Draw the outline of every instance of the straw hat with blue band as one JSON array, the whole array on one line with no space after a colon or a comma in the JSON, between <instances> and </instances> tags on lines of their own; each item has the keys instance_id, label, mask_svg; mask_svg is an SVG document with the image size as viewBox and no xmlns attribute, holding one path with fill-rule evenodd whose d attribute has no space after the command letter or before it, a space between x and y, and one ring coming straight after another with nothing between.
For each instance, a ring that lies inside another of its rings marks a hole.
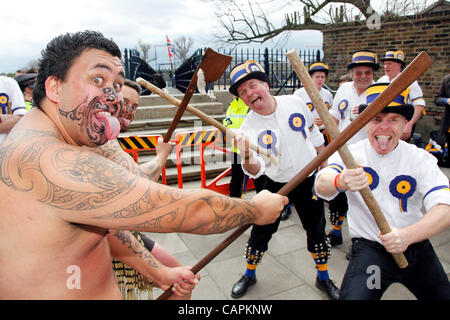
<instances>
[{"instance_id":1,"label":"straw hat with blue band","mask_svg":"<svg viewBox=\"0 0 450 320\"><path fill-rule=\"evenodd\" d=\"M269 85L269 81L264 69L259 63L253 60L248 60L243 63L237 65L232 69L230 73L231 85L229 90L234 96L239 96L237 90L240 85L244 82L250 79L256 79L267 82Z\"/></svg>"},{"instance_id":2,"label":"straw hat with blue band","mask_svg":"<svg viewBox=\"0 0 450 320\"><path fill-rule=\"evenodd\" d=\"M396 98L384 108L381 112L387 112L400 114L404 116L409 122L414 114L414 107L406 102L409 94L410 89L409 87L404 91ZM366 99L367 104L363 104L359 106L359 113L363 112L367 106L375 100L389 85L389 83L376 83L369 86L366 91L367 96Z\"/></svg>"},{"instance_id":3,"label":"straw hat with blue band","mask_svg":"<svg viewBox=\"0 0 450 320\"><path fill-rule=\"evenodd\" d=\"M326 77L327 76L329 71L328 65L327 65L322 62L318 62L311 64L308 71L308 72L311 76L314 72L319 71L325 72Z\"/></svg>"},{"instance_id":4,"label":"straw hat with blue band","mask_svg":"<svg viewBox=\"0 0 450 320\"><path fill-rule=\"evenodd\" d=\"M375 71L379 69L380 67L377 60L377 56L375 52L368 50L361 50L353 53L352 57L352 61L347 67L347 69L351 69L358 66L367 66L372 67Z\"/></svg>"},{"instance_id":5,"label":"straw hat with blue band","mask_svg":"<svg viewBox=\"0 0 450 320\"><path fill-rule=\"evenodd\" d=\"M392 61L403 64L402 65L402 67L405 67L406 64L405 59L405 55L403 51L395 49L388 49L390 50L386 51L385 56L381 59L380 60L384 62L385 61Z\"/></svg>"}]
</instances>

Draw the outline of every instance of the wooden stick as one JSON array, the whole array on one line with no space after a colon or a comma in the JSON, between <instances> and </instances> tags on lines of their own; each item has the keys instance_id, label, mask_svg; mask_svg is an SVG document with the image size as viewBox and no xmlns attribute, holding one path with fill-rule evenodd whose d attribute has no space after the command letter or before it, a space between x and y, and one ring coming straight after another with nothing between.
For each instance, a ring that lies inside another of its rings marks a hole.
<instances>
[{"instance_id":1,"label":"wooden stick","mask_svg":"<svg viewBox=\"0 0 450 320\"><path fill-rule=\"evenodd\" d=\"M186 110L187 111L220 130L222 132L227 136L233 139L237 134L231 130L218 121L201 111L191 105L187 105ZM137 78L136 82L143 86L152 92L160 96L175 106L180 108L181 101L173 96L142 78ZM273 165L278 166L278 160L272 156L271 152L256 145L250 143L250 148L266 159L270 161Z\"/></svg>"},{"instance_id":2,"label":"wooden stick","mask_svg":"<svg viewBox=\"0 0 450 320\"><path fill-rule=\"evenodd\" d=\"M421 52L407 67L358 117L338 136L307 165L290 181L278 191L278 194L286 196L324 162L329 157L341 147L357 132L362 128L378 113L388 104L392 101L413 82L424 73L431 64L431 59L425 52ZM250 225L246 225L238 228L229 236L206 256L197 264L191 269L193 273L197 273L242 234L248 229ZM172 293L169 287L157 300L167 299Z\"/></svg>"},{"instance_id":3,"label":"wooden stick","mask_svg":"<svg viewBox=\"0 0 450 320\"><path fill-rule=\"evenodd\" d=\"M336 138L340 133L338 127L329 112L320 94L310 76L306 68L295 49L288 52L286 55L296 73L301 81L320 117L324 125L332 140ZM391 229L369 187L367 187L359 191L363 199L381 232L384 234L391 232ZM354 169L358 168L358 164L354 159L346 144L344 144L338 151L343 161L347 168ZM397 254L392 254L399 268L406 268L408 263L405 257L401 252Z\"/></svg>"}]
</instances>

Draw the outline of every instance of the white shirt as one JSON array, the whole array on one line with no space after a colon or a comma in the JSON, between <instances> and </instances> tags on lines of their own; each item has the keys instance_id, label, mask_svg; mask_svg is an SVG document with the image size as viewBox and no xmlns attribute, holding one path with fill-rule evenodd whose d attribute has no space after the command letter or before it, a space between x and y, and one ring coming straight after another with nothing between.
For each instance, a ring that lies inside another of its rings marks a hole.
<instances>
[{"instance_id":1,"label":"white shirt","mask_svg":"<svg viewBox=\"0 0 450 320\"><path fill-rule=\"evenodd\" d=\"M314 123L312 114L304 102L296 96L290 95L283 96L274 96L277 104L275 112L267 116L262 115L250 110L239 131L243 132L249 139L254 144L269 150L275 157L279 157L279 165L275 166L265 162L262 157L255 153L256 158L260 164L260 170L256 175L252 175L243 168L244 172L251 177L256 178L264 174L276 182L284 183L289 181L309 163L317 154L315 147L323 145L324 139L318 128ZM264 143L264 137L267 137L267 130L270 130L272 144Z\"/></svg>"},{"instance_id":2,"label":"white shirt","mask_svg":"<svg viewBox=\"0 0 450 320\"><path fill-rule=\"evenodd\" d=\"M10 77L0 76L0 93L3 97L7 97L7 102L11 102L11 109L13 115L23 115L27 113L26 107L23 95L18 84L14 79ZM0 144L3 142L7 135L7 133L0 133ZM2 107L0 113L7 114L7 107Z\"/></svg>"},{"instance_id":3,"label":"white shirt","mask_svg":"<svg viewBox=\"0 0 450 320\"><path fill-rule=\"evenodd\" d=\"M371 190L390 226L397 228L405 228L423 217L422 209L422 203L427 211L437 204L450 204L450 192L448 178L438 167L436 158L424 150L400 140L398 147L386 155L378 155L366 139L348 147L358 163L368 171L367 167L376 172L371 177ZM378 237L379 230L369 210L365 204L359 192L346 191L346 195L348 200L349 208L347 215L348 219L349 230L351 237L360 237L381 243ZM338 153L334 153L328 160L329 165L318 173L316 179L325 172L342 172L344 165ZM326 200L331 200L336 196L337 192L330 197L326 197L316 192L318 196Z\"/></svg>"},{"instance_id":4,"label":"white shirt","mask_svg":"<svg viewBox=\"0 0 450 320\"><path fill-rule=\"evenodd\" d=\"M407 101L408 104L412 104L414 106L420 105L421 106L425 106L425 101L423 97L423 92L418 83L416 79L410 86L410 91L408 96ZM377 82L386 82L390 83L389 77L387 75L383 75ZM398 74L393 80L399 76Z\"/></svg>"},{"instance_id":5,"label":"white shirt","mask_svg":"<svg viewBox=\"0 0 450 320\"><path fill-rule=\"evenodd\" d=\"M352 112L353 107L358 106L361 104L366 104L366 90L360 95L356 92L353 81L344 83L339 87L333 100L333 104L330 110L330 114L339 121L338 129L341 132L350 124L353 119ZM347 144L351 144L362 140L368 137L367 136L364 126L353 137L348 140Z\"/></svg>"},{"instance_id":6,"label":"white shirt","mask_svg":"<svg viewBox=\"0 0 450 320\"><path fill-rule=\"evenodd\" d=\"M320 118L320 117L311 100L305 88L304 87L297 89L294 93L294 95L296 95L300 97L306 104L313 114L314 119ZM333 103L333 96L331 92L326 89L322 87L320 91L319 92L328 110L332 105ZM324 125L320 125L318 129L324 129Z\"/></svg>"}]
</instances>

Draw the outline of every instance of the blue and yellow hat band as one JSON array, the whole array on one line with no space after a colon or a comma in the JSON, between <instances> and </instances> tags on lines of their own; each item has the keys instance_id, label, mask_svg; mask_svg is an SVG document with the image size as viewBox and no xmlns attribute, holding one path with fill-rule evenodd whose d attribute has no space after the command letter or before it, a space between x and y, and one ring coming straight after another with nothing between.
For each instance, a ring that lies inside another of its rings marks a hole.
<instances>
[{"instance_id":1,"label":"blue and yellow hat band","mask_svg":"<svg viewBox=\"0 0 450 320\"><path fill-rule=\"evenodd\" d=\"M393 50L388 50L385 54L385 56L380 60L384 61L389 60L396 61L403 64L404 66L405 62L405 55L403 51L402 50L398 50L392 49Z\"/></svg>"},{"instance_id":2,"label":"blue and yellow hat band","mask_svg":"<svg viewBox=\"0 0 450 320\"><path fill-rule=\"evenodd\" d=\"M257 62L253 60L249 60L237 66L230 72L230 76L232 84L233 84L241 79L249 73L258 71L264 73L265 71L261 65Z\"/></svg>"},{"instance_id":3,"label":"blue and yellow hat band","mask_svg":"<svg viewBox=\"0 0 450 320\"><path fill-rule=\"evenodd\" d=\"M376 53L372 51L366 50L360 50L362 51L357 51L352 55L352 59L351 63L346 68L350 69L357 66L370 66L377 70L379 69L378 61Z\"/></svg>"},{"instance_id":4,"label":"blue and yellow hat band","mask_svg":"<svg viewBox=\"0 0 450 320\"><path fill-rule=\"evenodd\" d=\"M367 88L366 92L367 96L366 99L367 105L371 103L386 89L389 84L387 83L375 83L377 84L373 84ZM406 104L410 89L410 87L409 87L405 90L397 97L390 103L389 102L388 106L401 106Z\"/></svg>"},{"instance_id":5,"label":"blue and yellow hat band","mask_svg":"<svg viewBox=\"0 0 450 320\"><path fill-rule=\"evenodd\" d=\"M377 56L374 52L366 51L360 51L355 53L354 53L352 58L352 62L363 63L361 62L373 63L377 63Z\"/></svg>"},{"instance_id":6,"label":"blue and yellow hat band","mask_svg":"<svg viewBox=\"0 0 450 320\"><path fill-rule=\"evenodd\" d=\"M243 63L237 65L232 69L230 73L231 85L229 90L234 96L239 96L237 90L240 85L247 80L252 79L258 79L265 82L269 83L267 76L263 67L257 62L253 60L248 60Z\"/></svg>"},{"instance_id":7,"label":"blue and yellow hat band","mask_svg":"<svg viewBox=\"0 0 450 320\"><path fill-rule=\"evenodd\" d=\"M317 62L312 64L311 64L309 68L310 73L312 71L327 70L328 72L328 65L325 64L321 62Z\"/></svg>"},{"instance_id":8,"label":"blue and yellow hat band","mask_svg":"<svg viewBox=\"0 0 450 320\"><path fill-rule=\"evenodd\" d=\"M384 108L381 112L385 112L396 113L403 115L408 121L413 117L414 111L414 107L406 102L410 91L410 87L409 87L405 90L397 97ZM367 104L361 104L359 107L359 113L362 113L367 107L371 103L389 86L389 83L376 83L369 86L366 91L366 100Z\"/></svg>"}]
</instances>

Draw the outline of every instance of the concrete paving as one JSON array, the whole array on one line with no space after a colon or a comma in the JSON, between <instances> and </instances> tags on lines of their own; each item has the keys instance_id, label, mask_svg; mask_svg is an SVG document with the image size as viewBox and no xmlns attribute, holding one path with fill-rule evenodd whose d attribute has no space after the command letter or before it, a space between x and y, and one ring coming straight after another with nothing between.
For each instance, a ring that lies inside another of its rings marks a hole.
<instances>
[{"instance_id":1,"label":"concrete paving","mask_svg":"<svg viewBox=\"0 0 450 320\"><path fill-rule=\"evenodd\" d=\"M312 258L306 248L306 236L294 208L288 220L282 221L277 233L273 237L269 244L269 248L256 272L258 281L255 285L251 287L245 296L239 299L231 298L230 293L232 286L241 276L245 270L244 250L249 234L248 230L205 267L200 273L201 280L192 294L192 300L327 300L327 296L315 287L316 272ZM193 266L230 234L233 230L224 234L212 235L196 235L175 233L167 234L147 234L153 239L164 247L176 257L182 264ZM331 249L331 255L328 265L331 278L340 286L348 263L345 257L351 242L346 221L343 227L343 235L344 243ZM450 276L450 229L430 239L448 276ZM415 296L401 284L393 284L383 295L382 300L416 300ZM199 188L199 183L191 182L183 187L188 188ZM159 288L155 288L153 294L156 299L162 292ZM446 175L450 178L450 168L441 168ZM255 192L248 192L245 197L252 197ZM332 229L328 221L326 231Z\"/></svg>"}]
</instances>

